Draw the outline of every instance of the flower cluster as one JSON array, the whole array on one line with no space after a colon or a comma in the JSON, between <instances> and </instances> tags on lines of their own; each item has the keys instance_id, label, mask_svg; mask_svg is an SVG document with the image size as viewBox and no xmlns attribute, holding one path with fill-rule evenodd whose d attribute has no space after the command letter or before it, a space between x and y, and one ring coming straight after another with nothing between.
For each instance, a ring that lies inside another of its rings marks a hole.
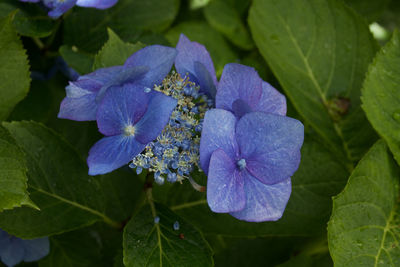
<instances>
[{"instance_id":1,"label":"flower cluster","mask_svg":"<svg viewBox=\"0 0 400 267\"><path fill-rule=\"evenodd\" d=\"M262 80L253 68L234 63L226 65L218 83L213 63L205 47L182 35L175 49L161 46L149 46L138 51L129 58L124 65L101 69L80 77L66 87L67 95L61 105L59 117L77 120L96 120L100 132L106 136L91 148L88 159L89 174L95 175L109 172L129 163L140 174L144 168L154 173L154 180L158 183L181 181L190 177L190 173L196 168L202 169L207 176L207 199L212 212L227 213L243 221L267 221L280 219L291 193L291 177L298 167L304 132L303 125L298 121L286 116L286 98L270 85ZM171 70L173 64L177 72Z\"/></svg>"},{"instance_id":2,"label":"flower cluster","mask_svg":"<svg viewBox=\"0 0 400 267\"><path fill-rule=\"evenodd\" d=\"M200 92L200 87L194 83L189 81L188 77L183 78L177 73L173 73L163 81L162 86L155 86L154 90L161 92L176 99L178 104L172 113L168 123L156 140L148 144L143 152L134 158L129 167L136 168L138 175L144 168L154 172L154 178L157 183L163 184L166 176L168 182L172 182L181 181L193 171L195 167L199 168L199 150L200 140L199 136L202 128L202 122L206 111L213 105L213 101L208 99L207 95Z\"/></svg>"},{"instance_id":3,"label":"flower cluster","mask_svg":"<svg viewBox=\"0 0 400 267\"><path fill-rule=\"evenodd\" d=\"M259 77L256 71L252 68L238 64L227 64L224 69L216 92L216 108L207 112L204 121L200 147L200 160L202 169L208 174L207 189L207 198L209 206L214 212L229 213L240 220L251 221L269 221L281 218L291 192L291 182L290 178L297 169L300 162L300 149L303 143L304 133L303 125L297 120L286 117L286 102L284 96Z\"/></svg>"},{"instance_id":4,"label":"flower cluster","mask_svg":"<svg viewBox=\"0 0 400 267\"><path fill-rule=\"evenodd\" d=\"M51 17L56 19L66 12L74 6L76 5L82 7L88 7L100 9L106 9L111 7L116 4L118 0L19 0L23 2L41 3L45 8L49 10L48 15Z\"/></svg>"},{"instance_id":5,"label":"flower cluster","mask_svg":"<svg viewBox=\"0 0 400 267\"><path fill-rule=\"evenodd\" d=\"M0 258L3 263L9 267L14 266L23 261L26 262L31 262L36 261L42 258L48 254L50 247L48 238L41 238L29 240L24 240L8 234L8 233L0 229Z\"/></svg>"}]
</instances>

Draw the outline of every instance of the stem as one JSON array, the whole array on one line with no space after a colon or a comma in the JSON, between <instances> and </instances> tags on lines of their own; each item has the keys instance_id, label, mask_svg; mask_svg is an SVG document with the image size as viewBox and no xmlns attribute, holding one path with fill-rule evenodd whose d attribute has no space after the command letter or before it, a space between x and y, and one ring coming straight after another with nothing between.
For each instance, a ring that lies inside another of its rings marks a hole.
<instances>
[{"instance_id":1,"label":"stem","mask_svg":"<svg viewBox=\"0 0 400 267\"><path fill-rule=\"evenodd\" d=\"M329 252L329 250L327 238L321 238L323 239L318 239L311 242L306 245L304 251L303 249L302 254L310 256L321 254Z\"/></svg>"},{"instance_id":2,"label":"stem","mask_svg":"<svg viewBox=\"0 0 400 267\"><path fill-rule=\"evenodd\" d=\"M42 50L46 47L45 46L42 41L38 38L36 37L32 37L32 39L39 49Z\"/></svg>"},{"instance_id":3,"label":"stem","mask_svg":"<svg viewBox=\"0 0 400 267\"><path fill-rule=\"evenodd\" d=\"M200 192L205 192L206 190L206 186L202 186L196 183L193 178L192 178L189 174L188 179L194 189Z\"/></svg>"},{"instance_id":4,"label":"stem","mask_svg":"<svg viewBox=\"0 0 400 267\"><path fill-rule=\"evenodd\" d=\"M114 221L108 217L106 216L104 216L103 219L104 222L114 228L118 229L122 229L123 225L122 223L117 223L119 222Z\"/></svg>"}]
</instances>

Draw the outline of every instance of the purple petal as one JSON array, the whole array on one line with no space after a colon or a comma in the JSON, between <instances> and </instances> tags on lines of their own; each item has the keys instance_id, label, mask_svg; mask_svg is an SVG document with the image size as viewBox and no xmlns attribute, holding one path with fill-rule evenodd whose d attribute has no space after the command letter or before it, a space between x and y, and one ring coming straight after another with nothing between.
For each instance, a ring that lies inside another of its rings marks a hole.
<instances>
[{"instance_id":1,"label":"purple petal","mask_svg":"<svg viewBox=\"0 0 400 267\"><path fill-rule=\"evenodd\" d=\"M95 100L96 98L96 94L92 93L79 97L65 97L60 105L60 110L58 114L58 118L68 119L78 121L89 121L96 120L96 115L97 105Z\"/></svg>"},{"instance_id":2,"label":"purple petal","mask_svg":"<svg viewBox=\"0 0 400 267\"><path fill-rule=\"evenodd\" d=\"M183 77L188 73L191 74L197 78L197 82L201 85L201 83L205 83L205 81L201 81L204 77L203 69L198 74L199 68L198 66L196 70L195 62L198 62L202 64L208 72L215 87L217 85L217 81L216 77L215 70L212 60L206 48L202 45L196 42L191 42L185 35L181 34L179 41L176 47L178 51L175 61L175 67L178 73ZM201 89L206 90L206 87Z\"/></svg>"},{"instance_id":3,"label":"purple petal","mask_svg":"<svg viewBox=\"0 0 400 267\"><path fill-rule=\"evenodd\" d=\"M247 113L250 113L252 110L250 106L246 102L241 99L238 99L234 101L232 105L232 110L236 117L240 118Z\"/></svg>"},{"instance_id":4,"label":"purple petal","mask_svg":"<svg viewBox=\"0 0 400 267\"><path fill-rule=\"evenodd\" d=\"M302 145L304 137L304 127L300 121L287 117L273 114L258 112L253 112L245 115L238 122L236 128L236 139L239 145L241 153L241 157L246 160L246 169L263 183L268 184L274 184L291 177L298 167L300 162L300 149Z\"/></svg>"},{"instance_id":5,"label":"purple petal","mask_svg":"<svg viewBox=\"0 0 400 267\"><path fill-rule=\"evenodd\" d=\"M235 158L238 150L238 147L235 138L235 133L236 119L234 115L230 112L225 110L219 109L214 109L207 111L204 118L203 127L200 144L200 164L203 171L207 174L209 170L209 164L212 153L220 147L231 159Z\"/></svg>"},{"instance_id":6,"label":"purple petal","mask_svg":"<svg viewBox=\"0 0 400 267\"><path fill-rule=\"evenodd\" d=\"M197 61L195 62L194 63L194 68L196 75L196 79L199 85L201 90L200 91L205 93L211 97L213 99L215 99L216 93L216 87L214 82L209 72L203 64Z\"/></svg>"},{"instance_id":7,"label":"purple petal","mask_svg":"<svg viewBox=\"0 0 400 267\"><path fill-rule=\"evenodd\" d=\"M24 247L21 239L13 237L11 237L9 243L5 246L7 247L1 247L0 250L0 255L1 261L7 265L8 266L13 266L19 263L23 260L24 256Z\"/></svg>"},{"instance_id":8,"label":"purple petal","mask_svg":"<svg viewBox=\"0 0 400 267\"><path fill-rule=\"evenodd\" d=\"M244 180L236 166L236 162L232 159L221 149L218 149L213 152L210 161L210 165L207 183L207 201L209 206L213 212L222 213L234 212L242 210L245 206L245 193L243 188L244 184Z\"/></svg>"},{"instance_id":9,"label":"purple petal","mask_svg":"<svg viewBox=\"0 0 400 267\"><path fill-rule=\"evenodd\" d=\"M233 63L225 65L218 87L216 98L216 107L219 108L229 110L233 110L232 104L237 100L240 99L253 109L257 104L261 96L262 92L262 81L257 72L253 68L239 64Z\"/></svg>"},{"instance_id":10,"label":"purple petal","mask_svg":"<svg viewBox=\"0 0 400 267\"><path fill-rule=\"evenodd\" d=\"M119 86L128 83L138 83L143 79L144 79L149 70L149 68L145 66L135 66L133 67L127 67L123 68L106 82L101 88L98 93L96 97L97 102L100 103L104 96L104 95L109 88L115 86Z\"/></svg>"},{"instance_id":11,"label":"purple petal","mask_svg":"<svg viewBox=\"0 0 400 267\"><path fill-rule=\"evenodd\" d=\"M47 237L43 238L41 238L30 240L22 240L23 244L24 244L25 250L24 260L25 262L29 262L36 261L44 257L48 254L50 250L50 246L49 241Z\"/></svg>"},{"instance_id":12,"label":"purple petal","mask_svg":"<svg viewBox=\"0 0 400 267\"><path fill-rule=\"evenodd\" d=\"M291 182L290 178L274 185L266 185L260 182L255 178L250 175L247 171L243 171L242 173L244 181L244 188L246 196L246 207L241 211L230 213L231 215L240 220L252 222L275 221L281 218L282 216L291 193Z\"/></svg>"},{"instance_id":13,"label":"purple petal","mask_svg":"<svg viewBox=\"0 0 400 267\"><path fill-rule=\"evenodd\" d=\"M90 149L88 158L87 159L87 163L89 167L89 175L93 175L104 174L112 171L121 167L129 162L145 148L145 145L135 140L136 139L132 136L116 135L118 136L105 137L101 139Z\"/></svg>"},{"instance_id":14,"label":"purple petal","mask_svg":"<svg viewBox=\"0 0 400 267\"><path fill-rule=\"evenodd\" d=\"M86 7L91 7L99 9L106 9L111 7L117 3L119 1L117 0L78 0L76 4L77 6Z\"/></svg>"},{"instance_id":15,"label":"purple petal","mask_svg":"<svg viewBox=\"0 0 400 267\"><path fill-rule=\"evenodd\" d=\"M135 138L143 144L147 144L155 139L162 131L168 122L170 117L172 113L177 104L177 100L171 97L167 96L162 93L157 92L153 92L149 101L148 107L143 117L139 120L135 126L136 131Z\"/></svg>"},{"instance_id":16,"label":"purple petal","mask_svg":"<svg viewBox=\"0 0 400 267\"><path fill-rule=\"evenodd\" d=\"M159 45L151 45L139 50L126 60L125 67L133 67L144 66L149 67L149 72L145 76L143 80L141 80L141 84L152 88L156 84L160 84L165 77L170 71L174 62L177 52L175 48L168 47Z\"/></svg>"},{"instance_id":17,"label":"purple petal","mask_svg":"<svg viewBox=\"0 0 400 267\"><path fill-rule=\"evenodd\" d=\"M75 5L77 0L67 0L61 3L60 3L57 1L44 1L45 5L46 5L52 10L47 14L51 17L55 19L61 16Z\"/></svg>"},{"instance_id":18,"label":"purple petal","mask_svg":"<svg viewBox=\"0 0 400 267\"><path fill-rule=\"evenodd\" d=\"M144 87L130 84L126 84L121 87L113 87L108 90L101 104L99 105L97 113L97 122L99 130L101 133L107 136L118 135L123 133L125 127L134 125L140 120L146 111L150 95L144 92Z\"/></svg>"},{"instance_id":19,"label":"purple petal","mask_svg":"<svg viewBox=\"0 0 400 267\"><path fill-rule=\"evenodd\" d=\"M257 111L269 113L273 113L278 115L282 115L282 116L286 115L287 108L285 95L283 95L269 84L270 83L264 82L262 84L262 94L258 103L254 108L253 111Z\"/></svg>"},{"instance_id":20,"label":"purple petal","mask_svg":"<svg viewBox=\"0 0 400 267\"><path fill-rule=\"evenodd\" d=\"M114 67L102 68L98 69L93 72L79 77L78 80L79 81L83 80L87 80L92 82L92 86L96 88L96 89L91 91L96 91L100 90L101 87L111 80L123 70L125 68L122 66L112 66ZM85 89L89 90L90 89L85 87L84 89Z\"/></svg>"}]
</instances>

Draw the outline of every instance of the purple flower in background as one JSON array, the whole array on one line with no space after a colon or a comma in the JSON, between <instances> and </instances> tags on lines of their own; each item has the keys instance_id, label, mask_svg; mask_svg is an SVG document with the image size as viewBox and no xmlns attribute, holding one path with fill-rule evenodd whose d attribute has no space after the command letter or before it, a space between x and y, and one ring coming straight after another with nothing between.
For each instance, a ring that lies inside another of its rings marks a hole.
<instances>
[{"instance_id":1,"label":"purple flower in background","mask_svg":"<svg viewBox=\"0 0 400 267\"><path fill-rule=\"evenodd\" d=\"M3 263L9 267L11 267L23 261L28 262L36 261L46 256L49 252L50 247L48 237L29 240L26 240L15 237L0 229L0 258Z\"/></svg>"},{"instance_id":2,"label":"purple flower in background","mask_svg":"<svg viewBox=\"0 0 400 267\"><path fill-rule=\"evenodd\" d=\"M100 9L106 9L112 7L119 0L19 0L25 2L30 2L37 3L41 1L46 8L50 9L48 15L53 18L57 18L59 17L70 9L75 5L83 7L90 7Z\"/></svg>"},{"instance_id":3,"label":"purple flower in background","mask_svg":"<svg viewBox=\"0 0 400 267\"><path fill-rule=\"evenodd\" d=\"M217 80L213 63L211 58L208 52L204 46L196 42L191 42L185 35L181 34L179 41L176 47L178 53L175 60L175 67L178 73L183 77L187 74L189 74L189 79L200 86L200 91L215 99Z\"/></svg>"},{"instance_id":4,"label":"purple flower in background","mask_svg":"<svg viewBox=\"0 0 400 267\"><path fill-rule=\"evenodd\" d=\"M126 84L111 89L106 92L103 101L98 107L97 120L99 131L106 136L96 143L90 150L87 161L89 168L89 174L94 175L108 173L126 164L143 151L147 144L154 140L162 131L168 122L171 114L177 104L177 100L162 93L154 91L149 91L141 85Z\"/></svg>"},{"instance_id":5,"label":"purple flower in background","mask_svg":"<svg viewBox=\"0 0 400 267\"><path fill-rule=\"evenodd\" d=\"M276 220L282 216L291 192L291 182L290 178L297 169L300 162L300 149L303 143L304 133L303 125L297 120L276 114L259 112L251 112L244 115L239 119L231 112L220 109L214 109L207 112L205 116L200 146L200 163L202 168L208 176L207 189L207 200L212 211L220 213L228 213L241 220L258 222Z\"/></svg>"},{"instance_id":6,"label":"purple flower in background","mask_svg":"<svg viewBox=\"0 0 400 267\"><path fill-rule=\"evenodd\" d=\"M269 84L261 79L258 74L253 68L239 64L232 63L225 66L219 82L216 97L216 108L224 109L233 112L237 118L241 118L244 114L255 111L278 114L279 115L286 115L286 98Z\"/></svg>"},{"instance_id":7,"label":"purple flower in background","mask_svg":"<svg viewBox=\"0 0 400 267\"><path fill-rule=\"evenodd\" d=\"M123 66L115 66L107 68L101 68L89 74L81 76L75 81L70 83L66 88L66 96L61 104L58 117L78 121L85 121L96 120L97 109L107 91L122 87L131 86L140 86L143 88L152 88L155 84L159 84L170 71L176 56L176 49L158 45L153 45L141 49L128 58Z\"/></svg>"}]
</instances>

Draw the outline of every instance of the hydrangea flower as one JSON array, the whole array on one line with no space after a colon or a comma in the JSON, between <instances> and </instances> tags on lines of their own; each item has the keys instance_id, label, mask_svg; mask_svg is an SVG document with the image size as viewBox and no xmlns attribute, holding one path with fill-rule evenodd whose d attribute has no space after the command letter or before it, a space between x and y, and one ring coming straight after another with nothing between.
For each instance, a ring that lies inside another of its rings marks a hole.
<instances>
[{"instance_id":1,"label":"hydrangea flower","mask_svg":"<svg viewBox=\"0 0 400 267\"><path fill-rule=\"evenodd\" d=\"M178 53L175 60L175 67L178 73L183 77L185 77L187 73L189 76L189 80L199 85L200 87L200 91L206 94L214 100L216 92L217 80L215 70L212 60L208 52L204 46L196 42L192 42L183 34L181 33L179 41L176 47Z\"/></svg>"},{"instance_id":2,"label":"hydrangea flower","mask_svg":"<svg viewBox=\"0 0 400 267\"><path fill-rule=\"evenodd\" d=\"M241 220L257 222L275 220L281 217L285 208L291 192L291 182L290 178L297 169L300 162L300 150L304 136L304 129L302 124L297 120L287 117L270 113L258 112L248 112L239 119L231 112L221 109L208 110L205 116L200 146L200 163L202 168L208 176L207 187L207 201L212 211L220 213L228 213Z\"/></svg>"},{"instance_id":3,"label":"hydrangea flower","mask_svg":"<svg viewBox=\"0 0 400 267\"><path fill-rule=\"evenodd\" d=\"M66 96L61 104L58 117L78 121L85 121L96 120L97 109L107 91L111 88L123 87L127 85L136 86L141 86L144 88L151 88L156 84L160 84L164 78L170 71L176 56L176 51L174 48L157 45L153 45L141 49L128 58L123 66L116 66L99 69L89 74L81 76L75 81L70 83L66 88Z\"/></svg>"},{"instance_id":4,"label":"hydrangea flower","mask_svg":"<svg viewBox=\"0 0 400 267\"><path fill-rule=\"evenodd\" d=\"M97 120L99 131L106 136L99 141L90 149L87 161L89 168L89 174L94 175L108 173L126 164L145 149L146 145L152 141L160 134L167 123L172 112L177 104L177 100L159 92L146 90L147 88L137 84L126 84L122 86L118 86L107 91L102 102L98 107Z\"/></svg>"},{"instance_id":5,"label":"hydrangea flower","mask_svg":"<svg viewBox=\"0 0 400 267\"><path fill-rule=\"evenodd\" d=\"M26 240L15 237L0 229L0 258L3 263L9 267L11 267L23 261L28 262L36 261L46 256L49 252L50 248L48 237L29 240Z\"/></svg>"},{"instance_id":6,"label":"hydrangea flower","mask_svg":"<svg viewBox=\"0 0 400 267\"><path fill-rule=\"evenodd\" d=\"M210 107L210 103L206 95L200 92L199 86L194 83L189 81L188 77L183 78L177 73L173 73L167 76L160 86L155 86L154 90L161 92L176 99L178 103L171 115L168 123L156 140L148 144L143 152L134 158L129 167L134 168L139 175L144 168L154 173L154 178L156 183L163 184L165 180L172 183L177 181L181 182L186 178L190 178L190 173L197 167L199 167L199 155L200 133L202 129L202 122L205 113Z\"/></svg>"},{"instance_id":7,"label":"hydrangea flower","mask_svg":"<svg viewBox=\"0 0 400 267\"><path fill-rule=\"evenodd\" d=\"M225 66L218 85L218 89L216 95L216 108L224 109L230 111L238 118L249 112L258 111L277 114L280 115L286 115L286 98L269 84L261 79L258 74L253 68L239 64L232 63Z\"/></svg>"},{"instance_id":8,"label":"hydrangea flower","mask_svg":"<svg viewBox=\"0 0 400 267\"><path fill-rule=\"evenodd\" d=\"M83 7L90 7L100 9L106 9L112 7L119 0L19 0L25 2L30 2L35 3L42 2L46 8L50 10L48 14L51 18L57 18L59 17L70 9L75 5Z\"/></svg>"}]
</instances>

